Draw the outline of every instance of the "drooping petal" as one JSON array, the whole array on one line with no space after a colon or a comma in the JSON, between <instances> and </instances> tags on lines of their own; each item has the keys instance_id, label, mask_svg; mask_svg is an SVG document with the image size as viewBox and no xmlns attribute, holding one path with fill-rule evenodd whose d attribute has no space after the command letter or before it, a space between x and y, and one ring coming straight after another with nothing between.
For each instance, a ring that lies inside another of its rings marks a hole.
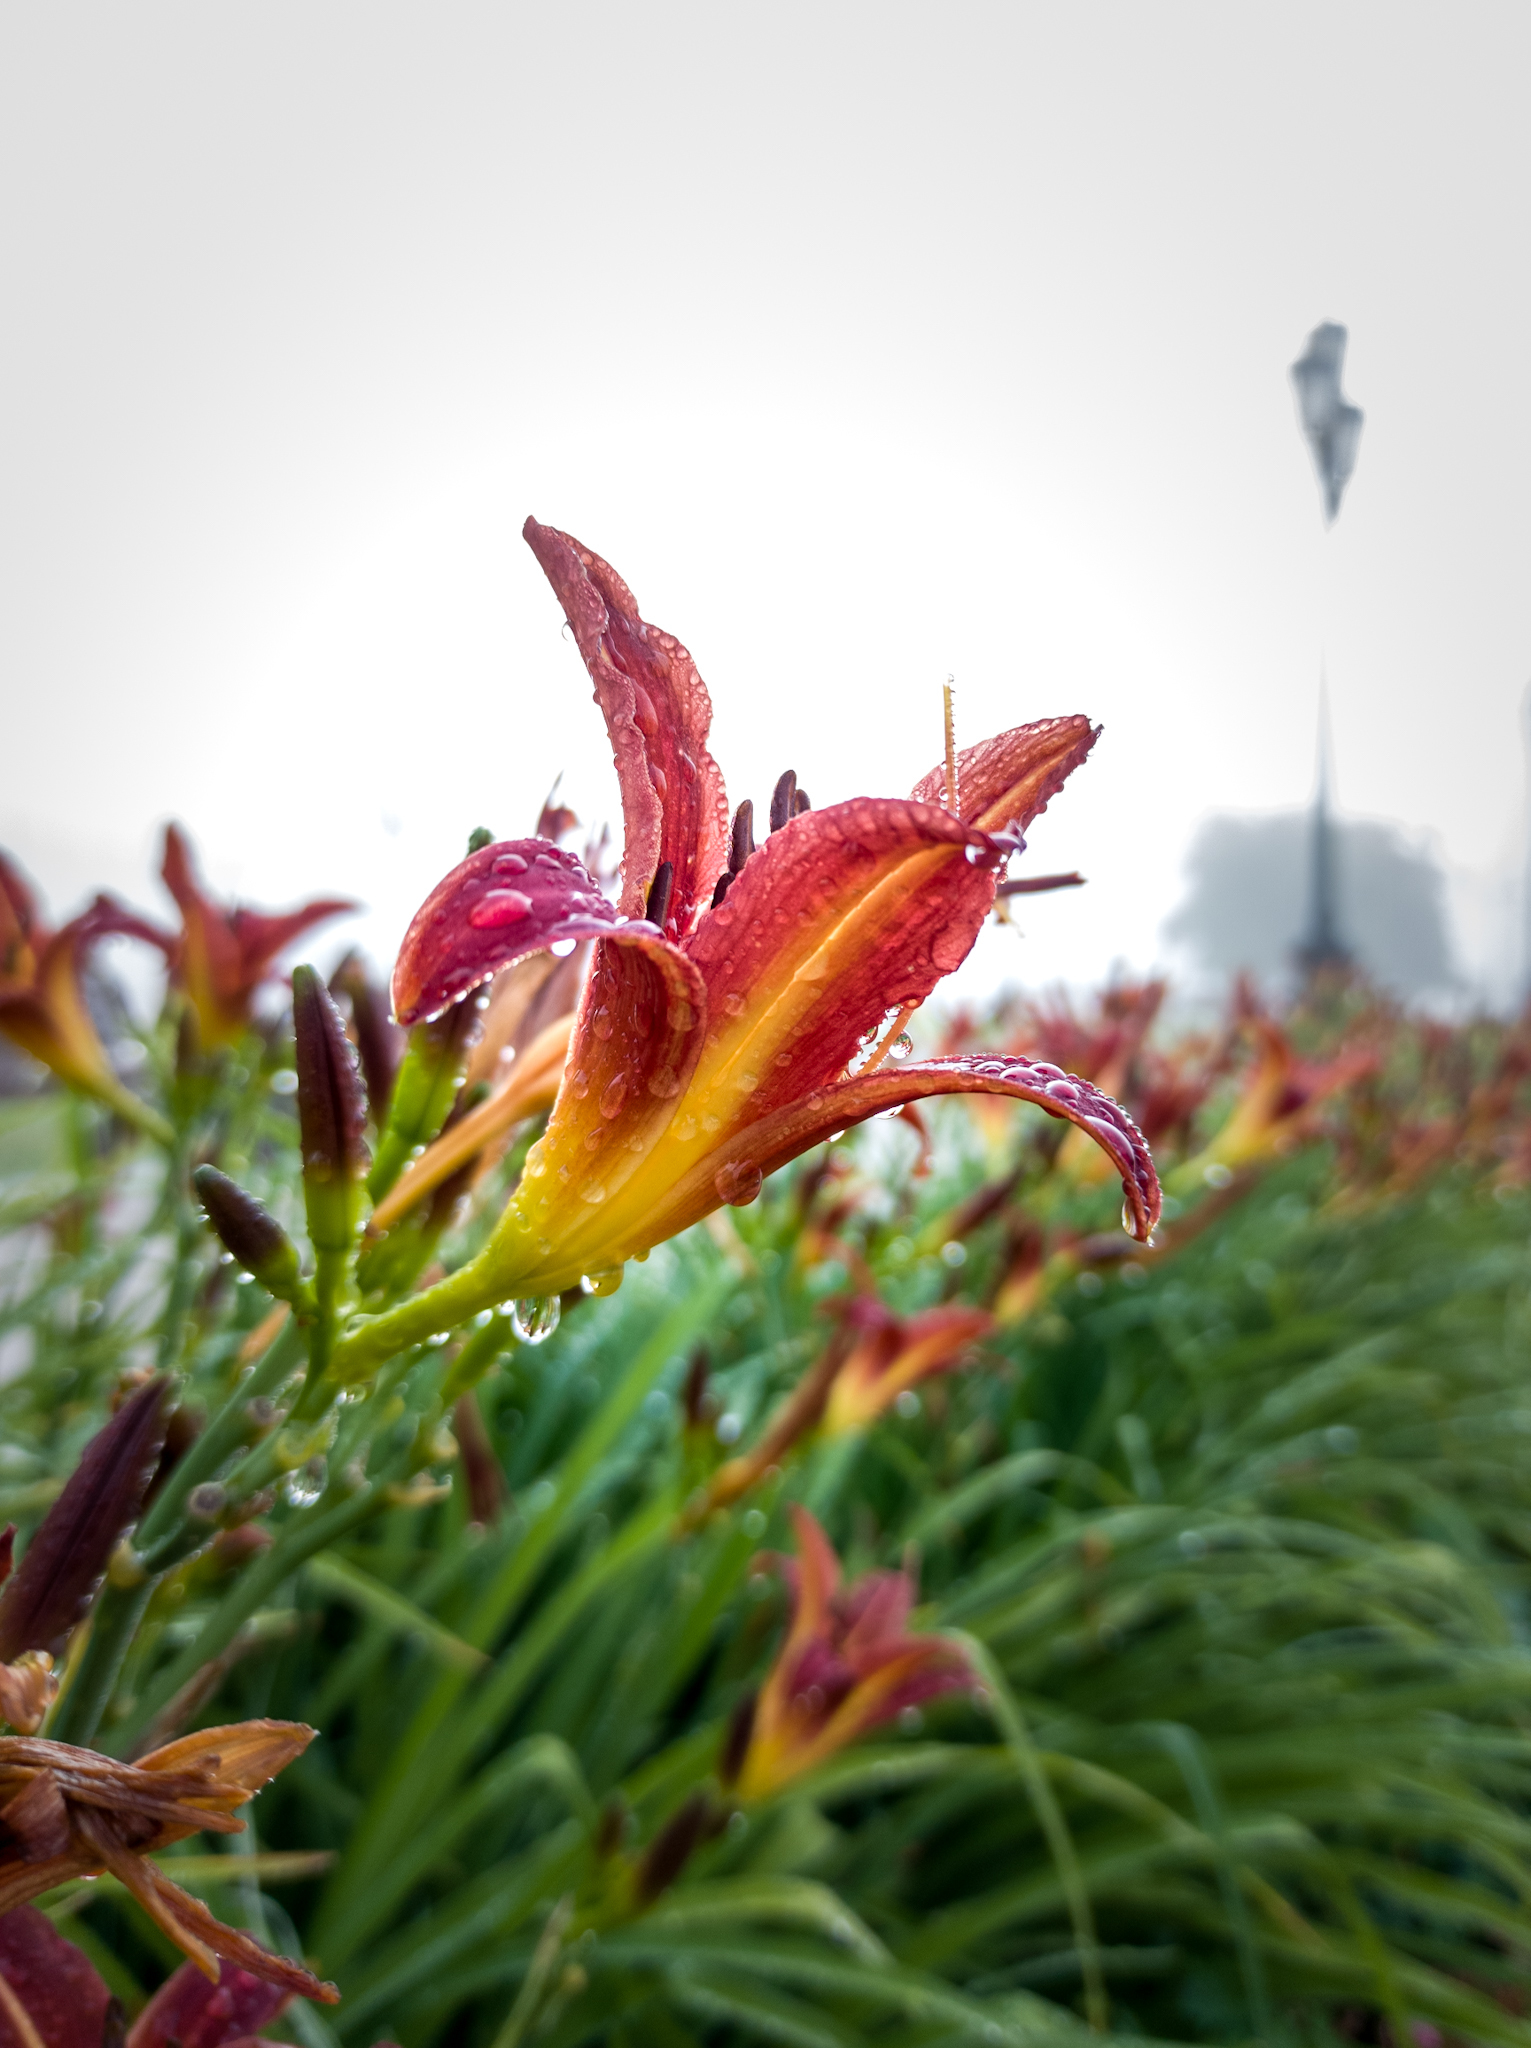
<instances>
[{"instance_id":1,"label":"drooping petal","mask_svg":"<svg viewBox=\"0 0 1531 2048\"><path fill-rule=\"evenodd\" d=\"M1089 753L1099 733L1083 715L1074 715L1031 723L993 736L957 754L958 812L964 822L993 833L1012 826L1025 830ZM918 783L911 795L918 801L935 804L943 802L946 769L940 764Z\"/></svg>"},{"instance_id":2,"label":"drooping petal","mask_svg":"<svg viewBox=\"0 0 1531 2048\"><path fill-rule=\"evenodd\" d=\"M642 621L633 592L606 562L566 534L528 518L523 533L560 600L595 687L613 749L623 802L625 837L621 909L632 918L643 914L650 885L662 861L673 864L668 930L685 935L695 906L708 897L726 859L729 819L722 775L707 746L711 715L710 697L687 650L671 635Z\"/></svg>"},{"instance_id":3,"label":"drooping petal","mask_svg":"<svg viewBox=\"0 0 1531 2048\"><path fill-rule=\"evenodd\" d=\"M214 1984L218 1981L222 1961L232 1962L262 1980L319 2003L336 2004L340 1995L334 1985L322 1982L302 1965L265 1950L253 1938L218 1921L206 1906L173 1882L158 1866L123 1846L110 1820L87 1809L77 1813L77 1827L106 1869L130 1891L146 1912Z\"/></svg>"},{"instance_id":4,"label":"drooping petal","mask_svg":"<svg viewBox=\"0 0 1531 2048\"><path fill-rule=\"evenodd\" d=\"M1162 1194L1151 1156L1138 1128L1116 1102L1092 1085L1049 1064L1012 1056L972 1055L912 1062L898 1068L882 1068L811 1093L755 1122L720 1134L720 1144L675 1181L651 1218L652 1242L662 1241L708 1213L719 1203L724 1183L759 1189L760 1179L833 1134L903 1103L941 1094L986 1093L1029 1102L1087 1132L1108 1153L1122 1177L1128 1223L1134 1236L1147 1243L1159 1218Z\"/></svg>"},{"instance_id":5,"label":"drooping petal","mask_svg":"<svg viewBox=\"0 0 1531 2048\"><path fill-rule=\"evenodd\" d=\"M172 2042L183 2048L217 2048L257 2034L260 2028L283 2011L292 1994L288 1989L265 1982L231 1963L223 1962L216 1985L192 1963L184 1964L160 1989L141 2012L128 2036L126 2048L169 2048Z\"/></svg>"},{"instance_id":6,"label":"drooping petal","mask_svg":"<svg viewBox=\"0 0 1531 2048\"><path fill-rule=\"evenodd\" d=\"M44 1912L25 1904L0 1916L0 1978L46 2048L101 2048L110 1991L81 1950L58 1933ZM16 2027L11 2024L6 2001L0 1997L0 2041L21 2047Z\"/></svg>"},{"instance_id":7,"label":"drooping petal","mask_svg":"<svg viewBox=\"0 0 1531 2048\"><path fill-rule=\"evenodd\" d=\"M517 961L556 944L603 936L622 924L620 916L575 856L545 840L533 839L496 842L469 856L436 885L411 922L396 960L393 979L394 1011L399 1022L408 1026L436 1014ZM654 926L640 927L658 937Z\"/></svg>"}]
</instances>

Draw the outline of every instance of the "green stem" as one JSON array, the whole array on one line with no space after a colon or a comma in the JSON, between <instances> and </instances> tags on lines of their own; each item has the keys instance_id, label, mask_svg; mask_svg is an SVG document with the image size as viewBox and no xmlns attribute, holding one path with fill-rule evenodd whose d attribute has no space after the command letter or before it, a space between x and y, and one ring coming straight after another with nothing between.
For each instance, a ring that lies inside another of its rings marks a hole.
<instances>
[{"instance_id":1,"label":"green stem","mask_svg":"<svg viewBox=\"0 0 1531 2048\"><path fill-rule=\"evenodd\" d=\"M244 1439L249 1426L247 1411L250 1400L272 1393L292 1374L301 1350L301 1333L291 1319L253 1370L237 1383L225 1404L173 1470L137 1532L136 1545L150 1574L159 1572L170 1562L183 1530L183 1504L193 1488L215 1474Z\"/></svg>"},{"instance_id":2,"label":"green stem","mask_svg":"<svg viewBox=\"0 0 1531 2048\"><path fill-rule=\"evenodd\" d=\"M479 1257L433 1287L366 1322L335 1346L330 1362L332 1380L343 1385L360 1379L401 1351L437 1333L457 1327L483 1309L495 1306L505 1298L505 1288Z\"/></svg>"},{"instance_id":3,"label":"green stem","mask_svg":"<svg viewBox=\"0 0 1531 2048\"><path fill-rule=\"evenodd\" d=\"M140 1625L158 1579L146 1577L129 1588L108 1580L95 1606L88 1643L70 1683L51 1719L48 1731L49 1739L89 1747L103 1719L125 1657Z\"/></svg>"},{"instance_id":4,"label":"green stem","mask_svg":"<svg viewBox=\"0 0 1531 2048\"><path fill-rule=\"evenodd\" d=\"M242 1626L316 1552L341 1539L384 1506L382 1488L370 1483L325 1511L304 1515L287 1526L269 1551L243 1574L195 1639L161 1670L122 1725L112 1733L111 1749L114 1754L129 1748L138 1734L203 1667L226 1648Z\"/></svg>"}]
</instances>

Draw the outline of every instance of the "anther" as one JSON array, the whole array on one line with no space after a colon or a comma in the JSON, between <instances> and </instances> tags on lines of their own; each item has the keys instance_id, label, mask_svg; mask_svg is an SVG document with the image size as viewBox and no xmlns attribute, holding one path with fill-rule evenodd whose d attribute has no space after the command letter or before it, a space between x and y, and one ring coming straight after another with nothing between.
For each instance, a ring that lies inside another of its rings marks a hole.
<instances>
[{"instance_id":1,"label":"anther","mask_svg":"<svg viewBox=\"0 0 1531 2048\"><path fill-rule=\"evenodd\" d=\"M667 860L660 863L648 892L645 915L648 920L663 930L667 919L673 886L674 871L672 862Z\"/></svg>"},{"instance_id":2,"label":"anther","mask_svg":"<svg viewBox=\"0 0 1531 2048\"><path fill-rule=\"evenodd\" d=\"M734 817L729 865L730 873L737 874L755 849L753 830L753 804L751 799L746 799L741 802Z\"/></svg>"},{"instance_id":3,"label":"anther","mask_svg":"<svg viewBox=\"0 0 1531 2048\"><path fill-rule=\"evenodd\" d=\"M793 816L801 815L809 811L811 806L807 793L800 788L795 791L793 810Z\"/></svg>"},{"instance_id":4,"label":"anther","mask_svg":"<svg viewBox=\"0 0 1531 2048\"><path fill-rule=\"evenodd\" d=\"M796 791L796 775L794 770L789 769L782 774L775 786L770 807L770 832L773 834L781 829L795 813Z\"/></svg>"},{"instance_id":5,"label":"anther","mask_svg":"<svg viewBox=\"0 0 1531 2048\"><path fill-rule=\"evenodd\" d=\"M732 870L726 869L719 875L712 899L712 907L716 908L723 901L734 878Z\"/></svg>"}]
</instances>

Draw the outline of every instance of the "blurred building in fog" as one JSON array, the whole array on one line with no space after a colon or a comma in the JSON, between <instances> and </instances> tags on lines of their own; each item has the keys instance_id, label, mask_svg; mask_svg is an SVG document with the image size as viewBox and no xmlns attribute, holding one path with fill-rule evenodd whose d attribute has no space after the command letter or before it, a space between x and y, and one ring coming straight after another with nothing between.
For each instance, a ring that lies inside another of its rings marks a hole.
<instances>
[{"instance_id":1,"label":"blurred building in fog","mask_svg":"<svg viewBox=\"0 0 1531 2048\"><path fill-rule=\"evenodd\" d=\"M1247 969L1268 984L1292 984L1300 955L1313 941L1315 810L1309 809L1261 815L1213 815L1198 832L1187 861L1187 894L1164 928L1165 939L1200 979L1216 980ZM1405 997L1447 997L1460 987L1449 936L1445 876L1432 854L1397 828L1380 822L1342 819L1326 816L1330 932L1359 968L1390 989Z\"/></svg>"}]
</instances>

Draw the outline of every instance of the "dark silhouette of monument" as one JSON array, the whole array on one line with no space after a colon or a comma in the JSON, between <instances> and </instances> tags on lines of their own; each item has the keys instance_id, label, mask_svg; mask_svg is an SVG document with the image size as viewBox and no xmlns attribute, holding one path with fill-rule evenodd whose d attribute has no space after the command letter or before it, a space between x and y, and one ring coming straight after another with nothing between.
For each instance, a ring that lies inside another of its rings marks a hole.
<instances>
[{"instance_id":1,"label":"dark silhouette of monument","mask_svg":"<svg viewBox=\"0 0 1531 2048\"><path fill-rule=\"evenodd\" d=\"M1306 925L1295 956L1298 969L1309 980L1323 973L1346 973L1356 964L1341 935L1336 833L1331 812L1331 755L1326 684L1320 702L1316 787L1309 828L1308 907Z\"/></svg>"}]
</instances>

